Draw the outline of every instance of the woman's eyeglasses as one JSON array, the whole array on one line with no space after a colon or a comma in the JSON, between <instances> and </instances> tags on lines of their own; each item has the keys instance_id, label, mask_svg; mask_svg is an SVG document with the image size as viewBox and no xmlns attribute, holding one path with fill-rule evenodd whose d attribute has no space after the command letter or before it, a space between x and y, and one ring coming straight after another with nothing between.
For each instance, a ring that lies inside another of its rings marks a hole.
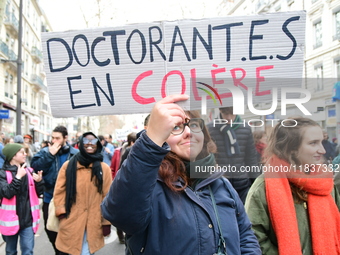
<instances>
[{"instance_id":1,"label":"woman's eyeglasses","mask_svg":"<svg viewBox=\"0 0 340 255\"><path fill-rule=\"evenodd\" d=\"M94 145L98 142L98 138L97 140L96 138L91 140L85 137L83 139L83 143L86 144L92 143L90 144Z\"/></svg>"},{"instance_id":2,"label":"woman's eyeglasses","mask_svg":"<svg viewBox=\"0 0 340 255\"><path fill-rule=\"evenodd\" d=\"M177 126L175 126L171 133L174 135L179 135L183 133L186 125L187 126L188 126L191 131L191 132L198 133L202 131L204 126L204 120L200 118L191 118L193 119L186 118L185 121L185 123L183 123Z\"/></svg>"}]
</instances>

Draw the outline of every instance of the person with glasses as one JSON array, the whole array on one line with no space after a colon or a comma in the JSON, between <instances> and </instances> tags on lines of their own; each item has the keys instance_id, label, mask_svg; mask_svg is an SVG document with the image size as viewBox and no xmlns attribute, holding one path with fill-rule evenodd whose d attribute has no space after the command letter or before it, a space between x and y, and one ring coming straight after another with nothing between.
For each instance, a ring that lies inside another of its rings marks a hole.
<instances>
[{"instance_id":1,"label":"person with glasses","mask_svg":"<svg viewBox=\"0 0 340 255\"><path fill-rule=\"evenodd\" d=\"M38 173L34 173L32 168L27 168L25 163L27 155L23 145L15 143L11 143L6 145L3 150L6 159L4 165L0 171L0 233L6 243L6 255L17 254L17 247L19 242L22 255L33 254L34 248L34 234L37 233L40 223L39 196L43 193L44 187L44 183L42 179L42 171L38 171Z\"/></svg>"},{"instance_id":2,"label":"person with glasses","mask_svg":"<svg viewBox=\"0 0 340 255\"><path fill-rule=\"evenodd\" d=\"M51 144L47 147L43 148L37 153L33 157L30 163L32 168L37 172L43 169L43 176L45 188L43 195L43 207L42 207L44 223L45 231L55 251L55 255L62 255L63 253L56 248L55 243L58 233L53 231L48 230L46 226L48 217L48 211L50 202L53 196L54 189L58 173L62 165L79 151L73 147L67 142L68 138L68 129L64 126L56 126L52 132Z\"/></svg>"},{"instance_id":3,"label":"person with glasses","mask_svg":"<svg viewBox=\"0 0 340 255\"><path fill-rule=\"evenodd\" d=\"M201 169L211 168L215 166L214 154L216 147L210 136L198 111L184 111L176 102L189 99L187 95L172 95L165 98L156 103L152 110L146 132L143 132L132 147L130 153L118 172L101 206L103 216L107 219L116 227L123 230L126 234L126 254L143 254L147 255L160 254L164 255L195 254L261 254L257 240L251 228L251 224L245 212L242 202L228 180L222 177L222 173L211 173L203 172L196 176L193 170L197 167Z\"/></svg>"},{"instance_id":4,"label":"person with glasses","mask_svg":"<svg viewBox=\"0 0 340 255\"><path fill-rule=\"evenodd\" d=\"M100 205L105 196L108 192L112 180L110 167L103 162L102 145L96 135L91 132L85 132L79 139L79 152L67 162L65 162L59 172L54 192L54 196L55 212L60 221L58 234L56 242L56 247L61 251L68 254L93 254L104 246L104 237L109 235L111 231L111 226L110 222L104 219L100 210Z\"/></svg>"}]
</instances>

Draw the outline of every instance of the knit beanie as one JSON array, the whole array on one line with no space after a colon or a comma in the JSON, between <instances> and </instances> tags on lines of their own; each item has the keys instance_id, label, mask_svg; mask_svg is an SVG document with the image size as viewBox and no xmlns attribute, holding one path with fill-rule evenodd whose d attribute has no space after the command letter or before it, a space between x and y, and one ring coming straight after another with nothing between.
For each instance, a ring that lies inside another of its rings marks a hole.
<instances>
[{"instance_id":1,"label":"knit beanie","mask_svg":"<svg viewBox=\"0 0 340 255\"><path fill-rule=\"evenodd\" d=\"M14 142L14 143L18 143L23 144L24 142L23 136L21 135L17 135L13 138Z\"/></svg>"},{"instance_id":2,"label":"knit beanie","mask_svg":"<svg viewBox=\"0 0 340 255\"><path fill-rule=\"evenodd\" d=\"M21 148L23 148L23 145L16 143L9 143L5 145L2 151L3 155L5 156L7 161L10 162L12 159Z\"/></svg>"}]
</instances>

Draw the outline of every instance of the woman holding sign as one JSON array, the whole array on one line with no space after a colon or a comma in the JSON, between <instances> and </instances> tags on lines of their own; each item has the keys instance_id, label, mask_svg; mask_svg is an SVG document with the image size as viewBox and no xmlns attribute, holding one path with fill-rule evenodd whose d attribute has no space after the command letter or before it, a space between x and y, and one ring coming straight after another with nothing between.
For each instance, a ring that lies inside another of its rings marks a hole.
<instances>
[{"instance_id":1,"label":"woman holding sign","mask_svg":"<svg viewBox=\"0 0 340 255\"><path fill-rule=\"evenodd\" d=\"M175 95L167 97L156 103L151 113L147 130L136 141L123 165L115 178L108 194L101 205L103 216L118 228L123 230L126 234L126 254L194 254L262 254L243 206L236 192L228 181L222 177L222 173L211 174L205 172L198 178L190 178L190 166L195 169L197 167L202 168L215 167L214 153L216 146L212 141L202 119L196 111L185 111L175 103L189 98L185 95Z\"/></svg>"},{"instance_id":2,"label":"woman holding sign","mask_svg":"<svg viewBox=\"0 0 340 255\"><path fill-rule=\"evenodd\" d=\"M332 171L324 163L325 150L322 144L323 134L319 125L311 119L298 117L285 120L285 126L278 124L271 134L267 148L266 155L267 161L263 168L264 178L257 177L248 194L245 206L262 250L263 254L340 254L340 198L338 189L334 187Z\"/></svg>"}]
</instances>

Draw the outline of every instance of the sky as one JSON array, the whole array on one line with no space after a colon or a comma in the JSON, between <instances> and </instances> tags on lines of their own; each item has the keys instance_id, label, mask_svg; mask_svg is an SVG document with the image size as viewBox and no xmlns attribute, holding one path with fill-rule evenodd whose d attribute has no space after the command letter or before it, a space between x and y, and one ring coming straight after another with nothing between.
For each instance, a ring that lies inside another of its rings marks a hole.
<instances>
[{"instance_id":1,"label":"sky","mask_svg":"<svg viewBox=\"0 0 340 255\"><path fill-rule=\"evenodd\" d=\"M63 31L97 27L111 27L120 26L128 24L149 22L166 20L187 19L199 19L203 18L216 17L221 15L221 4L222 0L122 0L100 0L100 13L98 10L97 0L39 0L39 3L45 12L54 31ZM101 14L100 23L97 14Z\"/></svg>"},{"instance_id":2,"label":"sky","mask_svg":"<svg viewBox=\"0 0 340 255\"><path fill-rule=\"evenodd\" d=\"M61 31L85 28L86 27L85 22L82 16L81 10L77 0L57 0L59 1L51 0L40 0L39 3L42 8L47 16L52 27L54 31Z\"/></svg>"}]
</instances>

